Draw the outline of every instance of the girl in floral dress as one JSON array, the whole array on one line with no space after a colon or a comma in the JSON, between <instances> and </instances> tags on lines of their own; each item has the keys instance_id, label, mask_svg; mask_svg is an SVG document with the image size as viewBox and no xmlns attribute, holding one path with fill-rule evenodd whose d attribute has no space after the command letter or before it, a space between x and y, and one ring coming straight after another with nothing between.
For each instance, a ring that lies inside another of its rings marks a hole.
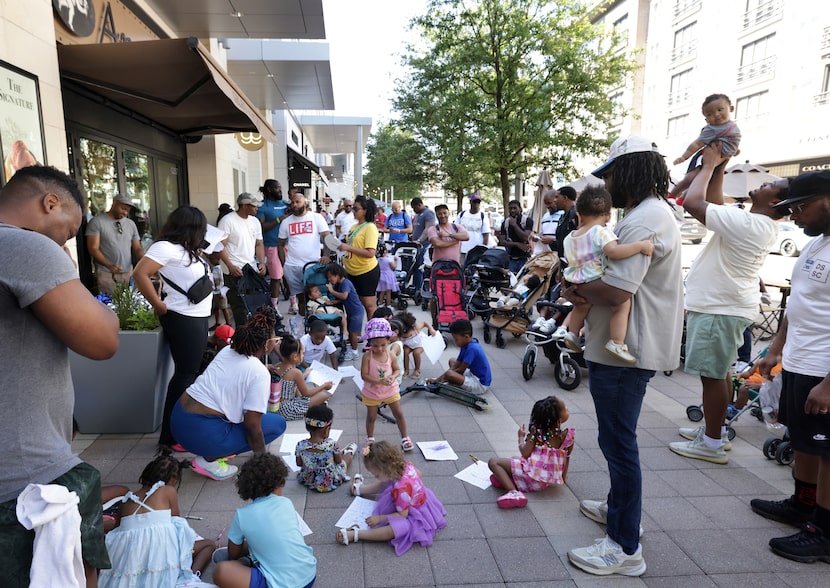
<instances>
[{"instance_id":1,"label":"girl in floral dress","mask_svg":"<svg viewBox=\"0 0 830 588\"><path fill-rule=\"evenodd\" d=\"M419 470L410 462L406 461L401 449L386 441L379 441L363 449L365 468L377 478L377 482L364 485L358 483L356 475L351 494L360 496L367 494L377 495L377 502L372 515L365 520L370 529L361 531L355 526L338 530L335 540L344 545L363 541L390 541L395 548L396 555L400 556L416 543L426 547L432 544L435 534L446 526L445 509L439 499L424 485Z\"/></svg>"},{"instance_id":2,"label":"girl in floral dress","mask_svg":"<svg viewBox=\"0 0 830 588\"><path fill-rule=\"evenodd\" d=\"M298 443L295 452L296 464L301 468L297 475L297 480L305 486L319 492L330 492L351 479L347 473L357 448L357 443L351 443L341 451L335 441L329 437L334 412L326 405L319 405L309 408L305 418L306 428L310 434L310 438L302 440Z\"/></svg>"},{"instance_id":3,"label":"girl in floral dress","mask_svg":"<svg viewBox=\"0 0 830 588\"><path fill-rule=\"evenodd\" d=\"M494 487L509 491L496 500L500 508L520 508L526 506L527 500L523 492L533 492L542 490L551 485L562 485L565 479L570 455L573 448L574 438L574 428L562 430L561 426L570 416L564 402L553 396L549 396L535 403L531 413L529 434L523 424L518 431L518 438L520 457L508 458L491 458L488 463L492 473L490 480Z\"/></svg>"}]
</instances>

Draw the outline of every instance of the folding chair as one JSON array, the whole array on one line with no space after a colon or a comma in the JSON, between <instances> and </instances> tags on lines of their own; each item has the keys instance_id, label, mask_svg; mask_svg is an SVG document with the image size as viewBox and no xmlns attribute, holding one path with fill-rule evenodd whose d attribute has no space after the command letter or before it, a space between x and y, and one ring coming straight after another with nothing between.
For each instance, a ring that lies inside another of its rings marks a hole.
<instances>
[{"instance_id":1,"label":"folding chair","mask_svg":"<svg viewBox=\"0 0 830 588\"><path fill-rule=\"evenodd\" d=\"M763 341L767 341L771 339L777 334L779 326L779 319L782 315L784 309L780 306L776 306L761 304L759 320L754 323L752 327L755 342Z\"/></svg>"}]
</instances>

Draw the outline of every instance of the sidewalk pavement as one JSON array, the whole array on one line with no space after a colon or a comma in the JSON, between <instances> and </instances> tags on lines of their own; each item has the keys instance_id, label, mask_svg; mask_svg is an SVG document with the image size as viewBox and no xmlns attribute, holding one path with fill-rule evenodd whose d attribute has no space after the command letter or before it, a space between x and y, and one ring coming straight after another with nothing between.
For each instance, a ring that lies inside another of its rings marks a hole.
<instances>
[{"instance_id":1,"label":"sidewalk pavement","mask_svg":"<svg viewBox=\"0 0 830 588\"><path fill-rule=\"evenodd\" d=\"M440 586L517 587L618 586L690 587L791 586L801 588L828 586L828 568L821 564L799 564L772 554L767 544L770 538L792 534L797 530L765 519L750 511L749 500L756 497L780 499L793 493L792 470L762 456L761 445L771 435L763 424L746 412L734 425L737 432L727 466L684 458L669 451L668 442L680 440L676 428L692 426L685 413L685 406L700 402L699 380L676 370L671 376L659 373L652 379L639 423L639 443L644 485L642 546L648 570L641 578L595 577L568 564L567 550L587 546L604 534L604 528L578 513L580 499L605 499L609 486L607 467L597 444L597 424L584 370L582 385L567 393L554 382L552 366L540 352L536 371L530 382L523 379L520 366L526 343L507 335L505 350L484 344L494 376L488 412L478 412L447 399L420 391L404 397L401 404L414 442L447 439L460 458L455 462L426 462L417 448L407 456L423 472L424 481L446 505L448 524L429 549L416 546L399 558L389 544L361 542L344 546L335 543L335 523L351 501L347 486L326 495L308 491L291 477L284 490L314 533L306 538L318 560L317 588ZM529 494L527 509L500 510L495 504L500 492L492 488L482 490L452 477L471 463L470 452L481 458L516 456L516 431L528 421L534 401L553 394L565 401L572 415L567 425L576 428L576 446L572 454L566 486ZM123 484L135 489L140 472L155 454L157 435L78 435L72 446L83 459L101 470L104 484ZM202 537L215 539L231 522L235 509L243 505L232 481L217 482L185 470L179 493L181 514L203 517L189 522ZM343 429L340 445L365 440L365 410L356 398L357 388L345 379L329 403L335 414L333 429ZM424 358L423 377L437 376L457 351L450 339L439 368ZM396 426L378 419L375 437L398 443L400 438ZM306 432L302 420L288 423L288 433ZM475 334L481 341L481 320L475 319ZM349 473L360 471L362 464L356 459ZM240 466L246 459L241 455L230 462ZM269 449L279 453L279 439Z\"/></svg>"}]
</instances>

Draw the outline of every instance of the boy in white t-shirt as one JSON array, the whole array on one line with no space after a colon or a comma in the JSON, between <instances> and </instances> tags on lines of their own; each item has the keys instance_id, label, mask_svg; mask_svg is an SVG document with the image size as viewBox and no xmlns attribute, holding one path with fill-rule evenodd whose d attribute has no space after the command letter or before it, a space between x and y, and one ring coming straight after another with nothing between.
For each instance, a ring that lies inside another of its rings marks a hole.
<instances>
[{"instance_id":1,"label":"boy in white t-shirt","mask_svg":"<svg viewBox=\"0 0 830 588\"><path fill-rule=\"evenodd\" d=\"M309 328L309 332L301 337L301 341L304 351L303 362L298 366L306 370L314 360L322 362L325 355L328 355L333 369L338 370L337 349L331 339L327 334L328 326L323 320L313 320Z\"/></svg>"}]
</instances>

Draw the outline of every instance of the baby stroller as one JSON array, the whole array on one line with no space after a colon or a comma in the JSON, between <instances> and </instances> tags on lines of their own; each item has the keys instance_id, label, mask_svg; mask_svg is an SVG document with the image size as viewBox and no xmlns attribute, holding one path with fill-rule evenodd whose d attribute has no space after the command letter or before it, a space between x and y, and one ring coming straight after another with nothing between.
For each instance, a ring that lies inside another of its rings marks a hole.
<instances>
[{"instance_id":1,"label":"baby stroller","mask_svg":"<svg viewBox=\"0 0 830 588\"><path fill-rule=\"evenodd\" d=\"M246 316L246 320L250 320L254 312L262 306L272 306L270 286L266 278L262 276L249 264L245 264L242 269L242 275L237 281L237 292L244 305L247 312ZM279 318L274 330L278 334L284 333L284 328Z\"/></svg>"},{"instance_id":2,"label":"baby stroller","mask_svg":"<svg viewBox=\"0 0 830 588\"><path fill-rule=\"evenodd\" d=\"M405 241L395 243L391 253L400 259L401 269L395 272L399 290L397 293L397 308L404 311L408 306L407 297L413 300L416 304L420 302L420 298L414 290L414 287L410 284L413 274L417 268L417 258L421 245L416 242L409 242Z\"/></svg>"},{"instance_id":3,"label":"baby stroller","mask_svg":"<svg viewBox=\"0 0 830 588\"><path fill-rule=\"evenodd\" d=\"M486 343L490 343L491 339L490 328L496 329L496 346L501 349L506 345L501 331L505 330L516 337L525 333L530 323L530 316L537 301L550 290L553 281L553 277L559 267L559 262L554 252L546 252L531 258L520 271L517 277L520 281L531 272L539 277L540 281L538 285L527 292L526 296L517 306L505 306L500 308L492 309L488 317L484 319L484 327L483 336Z\"/></svg>"},{"instance_id":4,"label":"baby stroller","mask_svg":"<svg viewBox=\"0 0 830 588\"><path fill-rule=\"evenodd\" d=\"M470 258L468 253L468 266L473 276L472 280L467 280L469 285L466 303L469 319L479 314L484 320L490 316L491 310L489 303L495 293L511 286L510 274L508 270L509 258L507 252L502 249L488 249L479 256L479 260L470 267Z\"/></svg>"},{"instance_id":5,"label":"baby stroller","mask_svg":"<svg viewBox=\"0 0 830 588\"><path fill-rule=\"evenodd\" d=\"M304 320L304 330L308 332L311 322L315 320L321 320L328 325L329 335L336 335L331 338L339 350L338 357L341 361L346 351L346 337L344 337L344 332L343 317L338 314L311 314L307 308ZM316 285L320 290L322 296L327 296L333 300L328 291L328 281L325 274L327 265L316 262L308 262L303 269L303 279L304 287L311 285Z\"/></svg>"},{"instance_id":6,"label":"baby stroller","mask_svg":"<svg viewBox=\"0 0 830 588\"><path fill-rule=\"evenodd\" d=\"M439 331L448 331L451 323L458 319L467 318L467 313L463 305L464 287L464 273L458 262L450 260L438 260L432 265L430 276L430 288L434 296L434 303L432 307L432 318L433 328Z\"/></svg>"}]
</instances>

